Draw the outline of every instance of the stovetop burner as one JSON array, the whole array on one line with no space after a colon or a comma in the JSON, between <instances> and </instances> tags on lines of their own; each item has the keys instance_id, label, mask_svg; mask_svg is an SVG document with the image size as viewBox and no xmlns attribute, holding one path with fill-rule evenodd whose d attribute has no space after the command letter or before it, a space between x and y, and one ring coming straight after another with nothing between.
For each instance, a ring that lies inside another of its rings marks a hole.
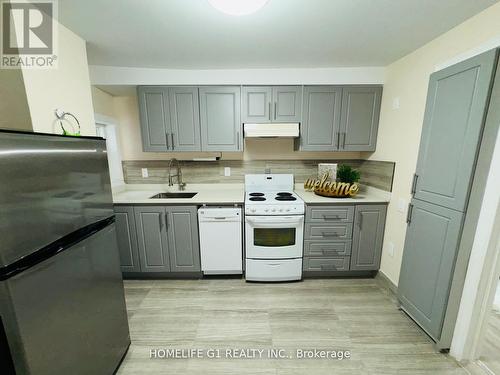
<instances>
[{"instance_id":1,"label":"stovetop burner","mask_svg":"<svg viewBox=\"0 0 500 375\"><path fill-rule=\"evenodd\" d=\"M279 196L275 197L276 200L281 201L294 201L298 199L294 197L290 195L291 196Z\"/></svg>"},{"instance_id":2,"label":"stovetop burner","mask_svg":"<svg viewBox=\"0 0 500 375\"><path fill-rule=\"evenodd\" d=\"M253 196L248 199L251 201L264 201L267 199L261 196Z\"/></svg>"},{"instance_id":3,"label":"stovetop burner","mask_svg":"<svg viewBox=\"0 0 500 375\"><path fill-rule=\"evenodd\" d=\"M292 196L292 193L288 192L279 192L278 191L277 196L284 197L288 197Z\"/></svg>"},{"instance_id":4,"label":"stovetop burner","mask_svg":"<svg viewBox=\"0 0 500 375\"><path fill-rule=\"evenodd\" d=\"M265 195L264 193L258 192L252 192L254 193L249 193L250 196L255 197L261 197Z\"/></svg>"}]
</instances>

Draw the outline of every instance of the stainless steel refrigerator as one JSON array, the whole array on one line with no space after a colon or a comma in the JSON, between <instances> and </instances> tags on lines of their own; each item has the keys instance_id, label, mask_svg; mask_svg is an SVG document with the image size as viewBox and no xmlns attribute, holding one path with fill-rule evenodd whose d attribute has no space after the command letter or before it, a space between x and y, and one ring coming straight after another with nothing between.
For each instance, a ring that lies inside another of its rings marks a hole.
<instances>
[{"instance_id":1,"label":"stainless steel refrigerator","mask_svg":"<svg viewBox=\"0 0 500 375\"><path fill-rule=\"evenodd\" d=\"M0 130L0 361L2 374L52 375L57 374L111 374L115 372L130 343L122 277L120 271L105 140L95 137L70 137Z\"/></svg>"}]
</instances>

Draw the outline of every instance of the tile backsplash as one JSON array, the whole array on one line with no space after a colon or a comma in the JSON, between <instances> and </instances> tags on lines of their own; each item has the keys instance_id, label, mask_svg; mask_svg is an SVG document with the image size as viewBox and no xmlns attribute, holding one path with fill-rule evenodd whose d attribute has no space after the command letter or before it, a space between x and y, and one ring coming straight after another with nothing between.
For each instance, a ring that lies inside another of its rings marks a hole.
<instances>
[{"instance_id":1,"label":"tile backsplash","mask_svg":"<svg viewBox=\"0 0 500 375\"><path fill-rule=\"evenodd\" d=\"M295 182L304 182L308 177L317 176L318 168L318 163L332 163L347 164L361 171L361 183L370 186L391 192L395 165L394 162L355 159L351 160L331 160L277 160L261 161L257 160L247 161L222 160L216 161L181 161L183 180L188 183L243 183L245 174L274 173L293 173L295 177ZM125 182L131 184L141 184L168 183L168 167L169 161L159 160L143 161L122 161ZM148 177L143 179L140 168L148 168ZM226 177L224 173L224 167L229 167L231 175Z\"/></svg>"}]
</instances>

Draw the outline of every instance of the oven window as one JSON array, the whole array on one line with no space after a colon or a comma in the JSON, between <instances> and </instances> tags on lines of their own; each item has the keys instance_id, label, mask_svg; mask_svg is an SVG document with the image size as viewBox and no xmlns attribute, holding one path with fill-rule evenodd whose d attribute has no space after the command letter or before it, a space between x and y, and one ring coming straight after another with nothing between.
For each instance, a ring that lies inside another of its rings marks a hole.
<instances>
[{"instance_id":1,"label":"oven window","mask_svg":"<svg viewBox=\"0 0 500 375\"><path fill-rule=\"evenodd\" d=\"M295 245L296 232L296 228L254 228L254 246L275 247L290 246Z\"/></svg>"}]
</instances>

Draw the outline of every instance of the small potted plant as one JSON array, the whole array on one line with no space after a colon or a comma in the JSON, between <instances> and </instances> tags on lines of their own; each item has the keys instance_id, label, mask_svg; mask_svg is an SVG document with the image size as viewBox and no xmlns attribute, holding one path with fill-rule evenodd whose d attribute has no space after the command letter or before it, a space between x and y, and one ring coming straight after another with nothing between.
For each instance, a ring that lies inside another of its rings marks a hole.
<instances>
[{"instance_id":1,"label":"small potted plant","mask_svg":"<svg viewBox=\"0 0 500 375\"><path fill-rule=\"evenodd\" d=\"M359 187L358 182L360 178L360 172L345 164L342 164L338 166L336 178L334 181L330 181L329 173L325 173L320 179L307 179L304 185L306 190L311 190L318 195L338 198L351 197L355 196L359 191Z\"/></svg>"}]
</instances>

